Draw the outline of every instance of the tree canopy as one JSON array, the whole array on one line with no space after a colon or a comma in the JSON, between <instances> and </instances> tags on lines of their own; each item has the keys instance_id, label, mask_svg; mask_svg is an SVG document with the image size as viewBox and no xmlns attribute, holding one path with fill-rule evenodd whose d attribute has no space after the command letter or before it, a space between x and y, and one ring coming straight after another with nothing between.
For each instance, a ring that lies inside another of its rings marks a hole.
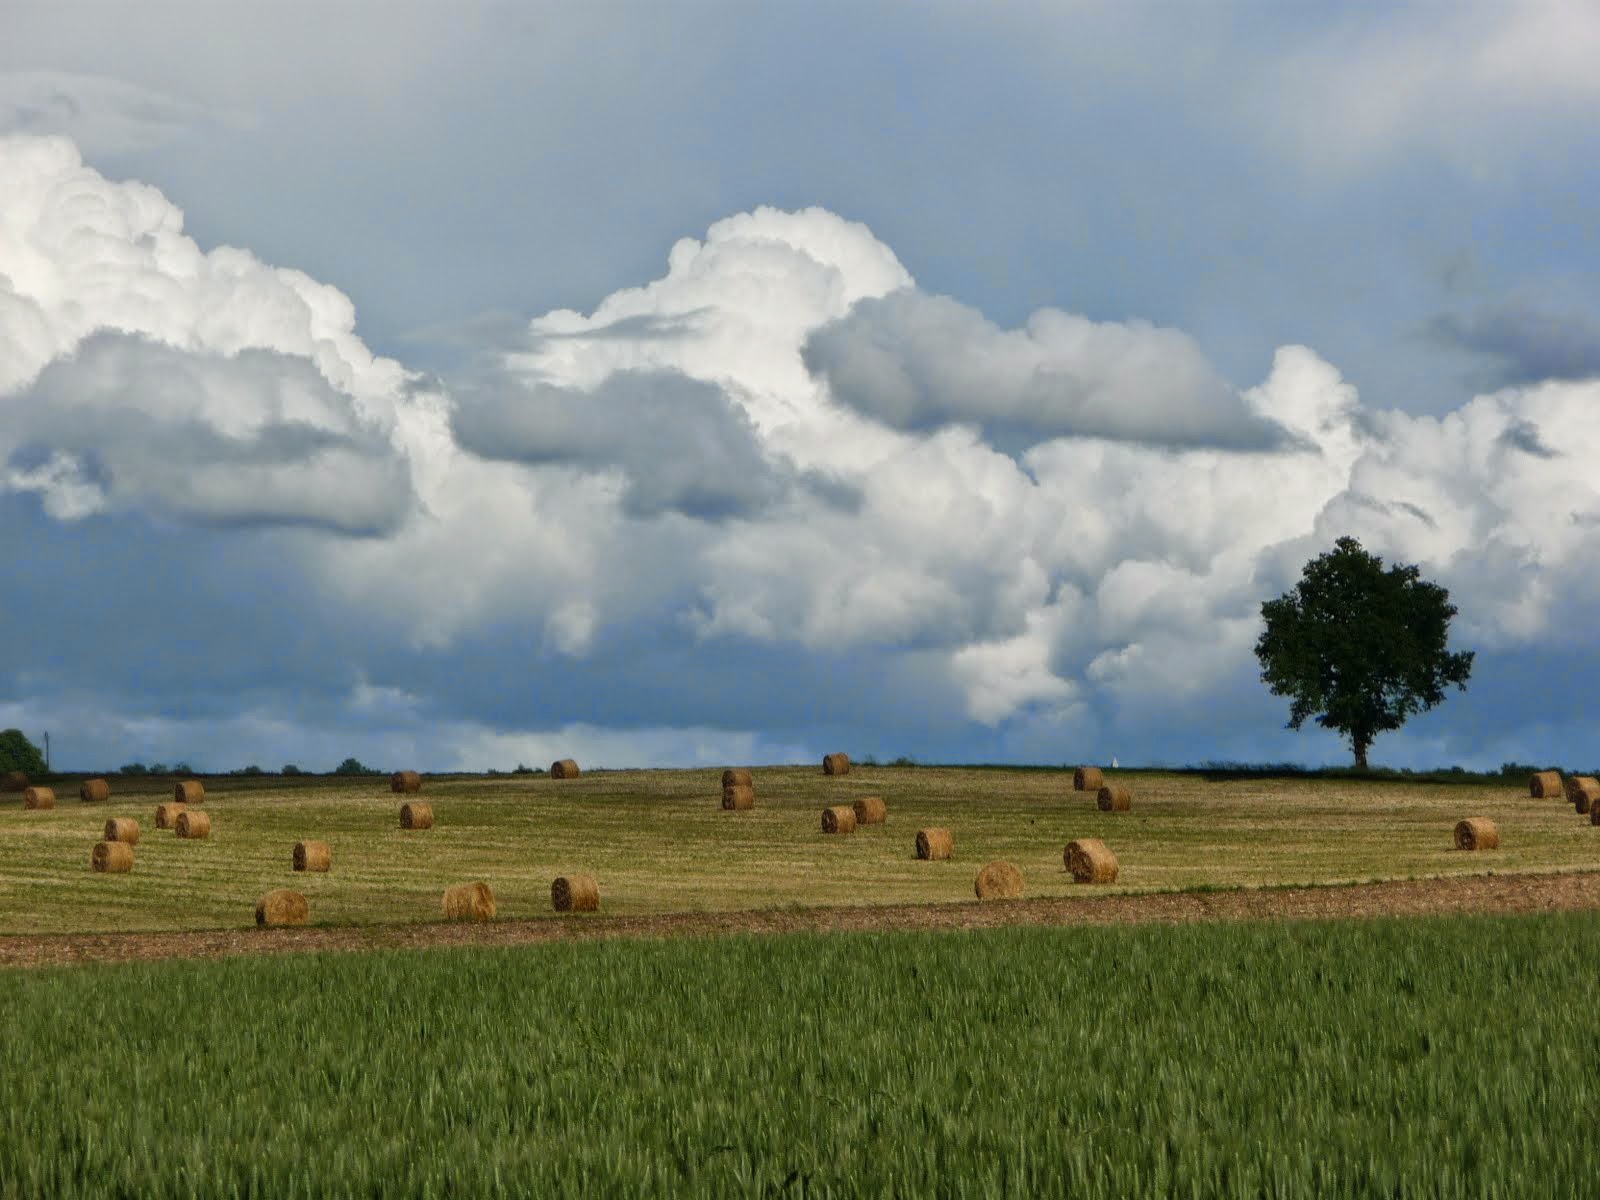
<instances>
[{"instance_id":1,"label":"tree canopy","mask_svg":"<svg viewBox=\"0 0 1600 1200\"><path fill-rule=\"evenodd\" d=\"M0 732L0 772L20 772L31 777L45 775L46 767L41 751L19 729L11 728Z\"/></svg>"},{"instance_id":2,"label":"tree canopy","mask_svg":"<svg viewBox=\"0 0 1600 1200\"><path fill-rule=\"evenodd\" d=\"M1293 590L1261 605L1265 628L1255 648L1269 691L1292 700L1288 728L1299 729L1308 717L1348 737L1357 767L1366 768L1369 747L1377 734L1398 728L1411 716L1439 705L1449 684L1465 690L1474 654L1447 650L1449 625L1457 610L1443 587L1421 579L1418 568L1408 564L1385 567L1382 559L1365 551L1356 539L1343 536L1330 551L1309 562Z\"/></svg>"}]
</instances>

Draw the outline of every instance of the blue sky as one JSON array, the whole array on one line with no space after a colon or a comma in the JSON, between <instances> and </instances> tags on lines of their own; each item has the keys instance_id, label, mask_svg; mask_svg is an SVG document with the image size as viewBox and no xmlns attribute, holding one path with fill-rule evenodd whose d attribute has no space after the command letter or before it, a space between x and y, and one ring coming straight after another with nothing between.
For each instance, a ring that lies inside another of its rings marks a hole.
<instances>
[{"instance_id":1,"label":"blue sky","mask_svg":"<svg viewBox=\"0 0 1600 1200\"><path fill-rule=\"evenodd\" d=\"M51 734L59 762L90 768L136 759L325 768L351 753L382 766L501 768L568 754L613 765L802 759L834 749L936 760L1340 760L1334 738L1288 731L1250 656L1259 606L1344 532L1445 582L1461 610L1455 642L1479 651L1473 687L1373 749L1390 764L1589 761L1600 497L1584 465L1600 445L1600 242L1596 231L1600 18L1587 3L1448 5L265 5L11 3L0 33L0 541L17 571L0 599L10 650L0 662L0 723Z\"/></svg>"}]
</instances>

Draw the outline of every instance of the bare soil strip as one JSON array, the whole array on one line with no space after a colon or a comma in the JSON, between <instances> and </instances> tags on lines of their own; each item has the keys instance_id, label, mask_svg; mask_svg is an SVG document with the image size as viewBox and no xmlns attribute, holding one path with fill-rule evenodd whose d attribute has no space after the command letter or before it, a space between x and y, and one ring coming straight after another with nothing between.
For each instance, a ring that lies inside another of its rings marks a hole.
<instances>
[{"instance_id":1,"label":"bare soil strip","mask_svg":"<svg viewBox=\"0 0 1600 1200\"><path fill-rule=\"evenodd\" d=\"M232 955L426 948L453 946L500 947L607 938L701 937L816 932L964 929L1243 920L1353 919L1456 914L1506 915L1600 910L1600 871L1551 874L1505 874L1321 886L1055 898L1000 902L845 906L622 917L599 916L464 924L416 924L356 927L256 928L187 932L0 936L0 967L32 967L90 963L226 957Z\"/></svg>"}]
</instances>

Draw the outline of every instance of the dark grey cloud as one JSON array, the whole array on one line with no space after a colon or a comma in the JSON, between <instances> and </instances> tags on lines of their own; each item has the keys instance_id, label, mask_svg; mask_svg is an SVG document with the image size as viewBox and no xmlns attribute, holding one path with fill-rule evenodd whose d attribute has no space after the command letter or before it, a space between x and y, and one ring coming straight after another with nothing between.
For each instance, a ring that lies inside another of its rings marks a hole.
<instances>
[{"instance_id":1,"label":"dark grey cloud","mask_svg":"<svg viewBox=\"0 0 1600 1200\"><path fill-rule=\"evenodd\" d=\"M1558 451L1548 446L1541 437L1538 427L1530 420L1521 419L1510 422L1497 440L1504 446L1544 459L1553 459L1560 456Z\"/></svg>"},{"instance_id":2,"label":"dark grey cloud","mask_svg":"<svg viewBox=\"0 0 1600 1200\"><path fill-rule=\"evenodd\" d=\"M1036 311L1021 330L1001 330L976 310L948 298L906 288L881 298L862 300L846 316L812 333L801 353L808 371L828 384L835 399L897 429L922 430L958 423L978 424L991 439L1009 446L1071 436L1098 437L1159 445L1260 449L1284 444L1285 431L1255 415L1215 371L1191 337L1144 322L1103 323L1051 309Z\"/></svg>"},{"instance_id":3,"label":"dark grey cloud","mask_svg":"<svg viewBox=\"0 0 1600 1200\"><path fill-rule=\"evenodd\" d=\"M1557 311L1535 302L1511 299L1467 313L1441 313L1428 322L1428 332L1436 341L1487 356L1495 362L1493 378L1498 385L1531 383L1549 379L1578 379L1600 376L1600 314Z\"/></svg>"},{"instance_id":4,"label":"dark grey cloud","mask_svg":"<svg viewBox=\"0 0 1600 1200\"><path fill-rule=\"evenodd\" d=\"M416 506L408 462L381 430L303 358L253 348L232 356L193 353L126 334L103 333L87 338L73 354L50 364L28 390L1 400L0 481L15 490L40 492L53 513L68 518L106 510L142 509L196 524L312 527L347 535L374 536L392 532Z\"/></svg>"},{"instance_id":5,"label":"dark grey cloud","mask_svg":"<svg viewBox=\"0 0 1600 1200\"><path fill-rule=\"evenodd\" d=\"M764 453L755 428L740 407L719 387L674 371L619 371L588 392L502 375L482 376L460 390L452 422L458 443L482 457L539 465L566 464L589 469L615 467L627 477L623 505L630 515L646 517L672 512L712 522L757 513L781 499L793 477L788 468L772 462Z\"/></svg>"}]
</instances>

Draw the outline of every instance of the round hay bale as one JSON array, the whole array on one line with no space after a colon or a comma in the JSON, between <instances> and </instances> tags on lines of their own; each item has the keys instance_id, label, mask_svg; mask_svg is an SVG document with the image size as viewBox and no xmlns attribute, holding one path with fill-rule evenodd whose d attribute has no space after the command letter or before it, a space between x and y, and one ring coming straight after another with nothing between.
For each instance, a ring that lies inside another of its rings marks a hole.
<instances>
[{"instance_id":1,"label":"round hay bale","mask_svg":"<svg viewBox=\"0 0 1600 1200\"><path fill-rule=\"evenodd\" d=\"M1593 776L1573 776L1565 780L1565 793L1569 801L1573 803L1577 814L1589 814L1596 802L1600 800L1600 780Z\"/></svg>"},{"instance_id":2,"label":"round hay bale","mask_svg":"<svg viewBox=\"0 0 1600 1200\"><path fill-rule=\"evenodd\" d=\"M823 756L823 774L830 776L842 776L850 773L851 765L848 755L843 753L834 753Z\"/></svg>"},{"instance_id":3,"label":"round hay bale","mask_svg":"<svg viewBox=\"0 0 1600 1200\"><path fill-rule=\"evenodd\" d=\"M580 776L579 764L574 760L569 758L555 761L551 766L549 773L552 779L574 779Z\"/></svg>"},{"instance_id":4,"label":"round hay bale","mask_svg":"<svg viewBox=\"0 0 1600 1200\"><path fill-rule=\"evenodd\" d=\"M0 792L12 793L24 791L30 784L27 775L19 771L9 771L0 776Z\"/></svg>"},{"instance_id":5,"label":"round hay bale","mask_svg":"<svg viewBox=\"0 0 1600 1200\"><path fill-rule=\"evenodd\" d=\"M104 840L110 842L119 842L131 845L138 843L140 836L140 826L136 819L129 818L111 818L105 823Z\"/></svg>"},{"instance_id":6,"label":"round hay bale","mask_svg":"<svg viewBox=\"0 0 1600 1200\"><path fill-rule=\"evenodd\" d=\"M134 850L130 844L122 842L101 841L94 846L91 857L92 870L101 873L125 873L131 871L134 860Z\"/></svg>"},{"instance_id":7,"label":"round hay bale","mask_svg":"<svg viewBox=\"0 0 1600 1200\"><path fill-rule=\"evenodd\" d=\"M953 858L954 848L953 837L950 831L944 828L927 828L918 831L915 841L916 857L920 860L947 860Z\"/></svg>"},{"instance_id":8,"label":"round hay bale","mask_svg":"<svg viewBox=\"0 0 1600 1200\"><path fill-rule=\"evenodd\" d=\"M25 809L44 810L53 809L55 805L55 794L52 788L40 786L30 786L23 789L23 805Z\"/></svg>"},{"instance_id":9,"label":"round hay bale","mask_svg":"<svg viewBox=\"0 0 1600 1200\"><path fill-rule=\"evenodd\" d=\"M840 833L844 834L853 833L857 826L856 812L852 806L840 805L823 809L821 819L821 826L824 833L833 834Z\"/></svg>"},{"instance_id":10,"label":"round hay bale","mask_svg":"<svg viewBox=\"0 0 1600 1200\"><path fill-rule=\"evenodd\" d=\"M293 870L299 872L328 872L331 867L331 850L327 843L322 841L302 841L295 844L292 858Z\"/></svg>"},{"instance_id":11,"label":"round hay bale","mask_svg":"<svg viewBox=\"0 0 1600 1200\"><path fill-rule=\"evenodd\" d=\"M1126 786L1113 784L1102 786L1097 792L1097 806L1100 811L1109 812L1120 812L1129 811L1131 807L1131 792Z\"/></svg>"},{"instance_id":12,"label":"round hay bale","mask_svg":"<svg viewBox=\"0 0 1600 1200\"><path fill-rule=\"evenodd\" d=\"M424 802L409 802L402 805L399 813L400 827L404 830L426 830L432 828L434 821L431 805Z\"/></svg>"},{"instance_id":13,"label":"round hay bale","mask_svg":"<svg viewBox=\"0 0 1600 1200\"><path fill-rule=\"evenodd\" d=\"M104 802L109 799L111 793L110 784L103 777L84 781L80 786L80 801L86 803Z\"/></svg>"},{"instance_id":14,"label":"round hay bale","mask_svg":"<svg viewBox=\"0 0 1600 1200\"><path fill-rule=\"evenodd\" d=\"M724 771L722 777L722 784L724 788L736 786L753 787L753 771L749 768L731 768Z\"/></svg>"},{"instance_id":15,"label":"round hay bale","mask_svg":"<svg viewBox=\"0 0 1600 1200\"><path fill-rule=\"evenodd\" d=\"M1097 792L1104 784L1103 774L1100 768L1094 767L1078 767L1074 773L1074 790Z\"/></svg>"},{"instance_id":16,"label":"round hay bale","mask_svg":"<svg viewBox=\"0 0 1600 1200\"><path fill-rule=\"evenodd\" d=\"M1484 849L1497 849L1500 844L1500 836L1494 820L1484 817L1462 819L1454 828L1454 838L1456 849L1466 851L1474 851Z\"/></svg>"},{"instance_id":17,"label":"round hay bale","mask_svg":"<svg viewBox=\"0 0 1600 1200\"><path fill-rule=\"evenodd\" d=\"M1530 778L1530 795L1534 798L1544 798L1564 795L1562 776L1559 771L1552 770L1535 773Z\"/></svg>"},{"instance_id":18,"label":"round hay bale","mask_svg":"<svg viewBox=\"0 0 1600 1200\"><path fill-rule=\"evenodd\" d=\"M398 794L413 794L419 792L422 782L420 774L410 770L396 771L391 775L390 782L392 792Z\"/></svg>"},{"instance_id":19,"label":"round hay bale","mask_svg":"<svg viewBox=\"0 0 1600 1200\"><path fill-rule=\"evenodd\" d=\"M202 781L191 779L180 782L175 785L174 798L175 802L185 804L198 804L203 803L205 796L205 790Z\"/></svg>"},{"instance_id":20,"label":"round hay bale","mask_svg":"<svg viewBox=\"0 0 1600 1200\"><path fill-rule=\"evenodd\" d=\"M1592 825L1600 826L1600 804L1592 804L1589 812L1590 820Z\"/></svg>"},{"instance_id":21,"label":"round hay bale","mask_svg":"<svg viewBox=\"0 0 1600 1200\"><path fill-rule=\"evenodd\" d=\"M995 861L987 864L980 870L975 882L975 892L979 900L1016 899L1023 895L1023 879L1019 870L1012 864L1002 861Z\"/></svg>"},{"instance_id":22,"label":"round hay bale","mask_svg":"<svg viewBox=\"0 0 1600 1200\"><path fill-rule=\"evenodd\" d=\"M746 785L728 785L723 787L721 805L724 810L735 811L744 811L753 808L755 801L753 787Z\"/></svg>"},{"instance_id":23,"label":"round hay bale","mask_svg":"<svg viewBox=\"0 0 1600 1200\"><path fill-rule=\"evenodd\" d=\"M180 814L186 810L186 806L173 802L159 804L155 812L155 827L159 830L170 830L175 829L177 819Z\"/></svg>"},{"instance_id":24,"label":"round hay bale","mask_svg":"<svg viewBox=\"0 0 1600 1200\"><path fill-rule=\"evenodd\" d=\"M494 895L488 884L482 880L471 883L448 887L443 894L442 909L445 919L455 921L488 921L494 918L497 910Z\"/></svg>"},{"instance_id":25,"label":"round hay bale","mask_svg":"<svg viewBox=\"0 0 1600 1200\"><path fill-rule=\"evenodd\" d=\"M887 815L886 804L880 796L869 796L855 800L852 806L858 825L885 824Z\"/></svg>"},{"instance_id":26,"label":"round hay bale","mask_svg":"<svg viewBox=\"0 0 1600 1200\"><path fill-rule=\"evenodd\" d=\"M303 925L309 920L309 905L306 897L301 893L288 889L273 889L260 898L255 908L255 917L257 926L274 926Z\"/></svg>"},{"instance_id":27,"label":"round hay bale","mask_svg":"<svg viewBox=\"0 0 1600 1200\"><path fill-rule=\"evenodd\" d=\"M1064 851L1064 865L1076 883L1099 884L1115 883L1119 874L1119 864L1115 856L1100 839L1078 839L1067 844Z\"/></svg>"},{"instance_id":28,"label":"round hay bale","mask_svg":"<svg viewBox=\"0 0 1600 1200\"><path fill-rule=\"evenodd\" d=\"M557 878L552 882L551 893L553 908L559 912L589 912L598 911L600 898L597 880L590 874L576 874Z\"/></svg>"},{"instance_id":29,"label":"round hay bale","mask_svg":"<svg viewBox=\"0 0 1600 1200\"><path fill-rule=\"evenodd\" d=\"M185 809L176 817L175 826L176 837L183 839L207 839L211 833L211 820L209 814L199 811Z\"/></svg>"}]
</instances>

